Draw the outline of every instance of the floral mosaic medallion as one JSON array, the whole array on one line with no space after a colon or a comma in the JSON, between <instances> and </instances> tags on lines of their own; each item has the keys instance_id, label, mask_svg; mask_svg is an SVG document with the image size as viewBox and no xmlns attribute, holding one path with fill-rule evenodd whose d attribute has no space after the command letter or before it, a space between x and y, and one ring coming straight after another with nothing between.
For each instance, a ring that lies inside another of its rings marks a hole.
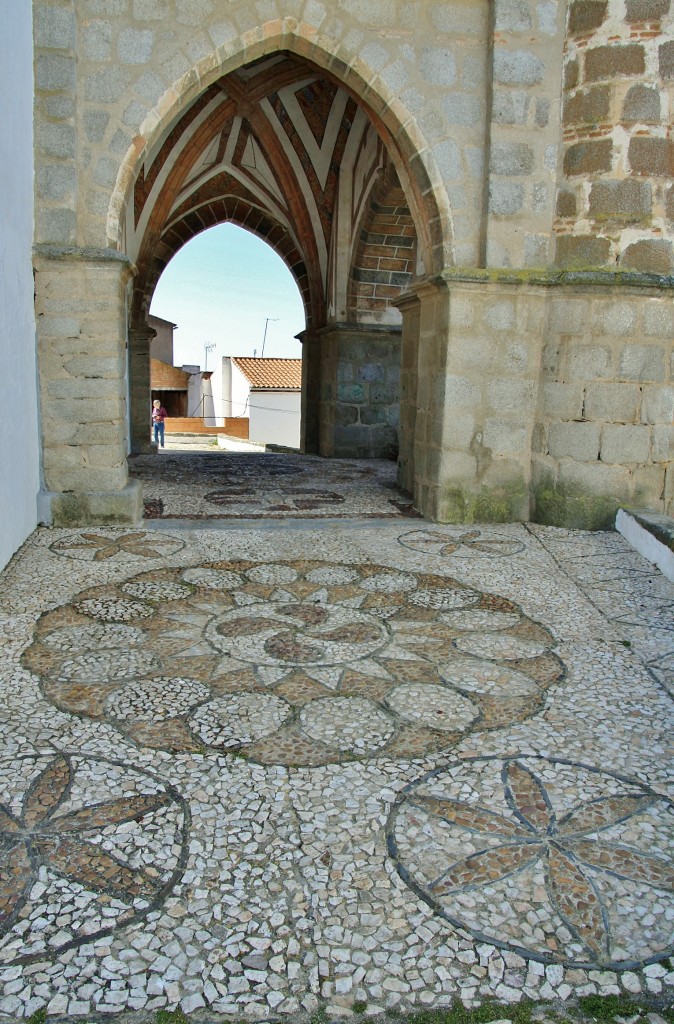
<instances>
[{"instance_id":1,"label":"floral mosaic medallion","mask_svg":"<svg viewBox=\"0 0 674 1024\"><path fill-rule=\"evenodd\" d=\"M507 726L540 710L547 688L564 677L564 666L554 652L552 635L509 600L480 592L446 577L392 570L376 565L346 565L315 561L223 561L189 567L155 570L79 593L69 604L43 615L22 663L39 676L45 697L61 709L110 723L138 744L173 751L227 750L269 764L320 764L381 755L412 756L450 747L469 732Z\"/></svg>"},{"instance_id":2,"label":"floral mosaic medallion","mask_svg":"<svg viewBox=\"0 0 674 1024\"><path fill-rule=\"evenodd\" d=\"M232 508L239 506L254 506L254 511L250 514L254 516L269 512L298 511L298 510L309 511L327 506L343 505L346 497L336 492L313 487L285 486L277 486L274 490L250 486L241 486L217 490L204 494L204 500L219 507Z\"/></svg>"},{"instance_id":3,"label":"floral mosaic medallion","mask_svg":"<svg viewBox=\"0 0 674 1024\"><path fill-rule=\"evenodd\" d=\"M93 561L102 561L121 555L132 556L138 558L161 558L173 556L184 548L185 543L180 539L145 531L141 531L118 536L109 537L98 534L84 532L71 537L63 538L50 545L50 551L72 558Z\"/></svg>"},{"instance_id":4,"label":"floral mosaic medallion","mask_svg":"<svg viewBox=\"0 0 674 1024\"><path fill-rule=\"evenodd\" d=\"M674 805L634 779L572 763L532 756L505 758L490 757L469 759L440 768L407 787L395 803L388 821L389 852L403 880L437 913L478 939L541 961L577 966L627 969L671 955L674 949L671 921L674 904Z\"/></svg>"},{"instance_id":5,"label":"floral mosaic medallion","mask_svg":"<svg viewBox=\"0 0 674 1024\"><path fill-rule=\"evenodd\" d=\"M434 556L449 556L455 554L465 557L478 556L499 557L515 555L525 550L525 544L505 536L492 535L486 536L479 529L467 530L461 528L445 529L441 532L426 530L414 530L400 536L398 540L401 545L415 551Z\"/></svg>"},{"instance_id":6,"label":"floral mosaic medallion","mask_svg":"<svg viewBox=\"0 0 674 1024\"><path fill-rule=\"evenodd\" d=\"M41 960L129 924L157 908L180 879L187 856L188 810L177 790L142 771L113 762L76 755L48 754L15 758L0 762L0 966Z\"/></svg>"}]
</instances>

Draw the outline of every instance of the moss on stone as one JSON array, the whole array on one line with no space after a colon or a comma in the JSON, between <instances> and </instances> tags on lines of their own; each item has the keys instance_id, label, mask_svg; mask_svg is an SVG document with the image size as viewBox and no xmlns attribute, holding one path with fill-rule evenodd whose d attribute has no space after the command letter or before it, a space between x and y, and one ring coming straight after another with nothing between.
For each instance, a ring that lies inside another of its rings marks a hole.
<instances>
[{"instance_id":1,"label":"moss on stone","mask_svg":"<svg viewBox=\"0 0 674 1024\"><path fill-rule=\"evenodd\" d=\"M615 518L621 503L616 498L604 495L591 495L548 484L543 484L533 490L532 521L544 525L587 530L613 530L615 526Z\"/></svg>"},{"instance_id":2,"label":"moss on stone","mask_svg":"<svg viewBox=\"0 0 674 1024\"><path fill-rule=\"evenodd\" d=\"M85 495L73 494L62 494L52 502L52 509L53 525L59 527L71 527L89 524L90 507Z\"/></svg>"},{"instance_id":3,"label":"moss on stone","mask_svg":"<svg viewBox=\"0 0 674 1024\"><path fill-rule=\"evenodd\" d=\"M142 515L142 493L138 484L134 483L119 492L102 493L94 492L88 493L68 492L53 494L50 502L51 518L51 525L58 527L103 526L128 526L138 522Z\"/></svg>"},{"instance_id":4,"label":"moss on stone","mask_svg":"<svg viewBox=\"0 0 674 1024\"><path fill-rule=\"evenodd\" d=\"M441 495L438 507L438 516L440 522L465 524L480 523L500 523L526 520L529 500L528 491L522 485L509 488L484 489L476 493L457 487L447 488Z\"/></svg>"},{"instance_id":5,"label":"moss on stone","mask_svg":"<svg viewBox=\"0 0 674 1024\"><path fill-rule=\"evenodd\" d=\"M447 285L453 282L469 283L495 283L540 286L582 286L639 287L670 290L674 288L674 274L666 275L628 270L615 270L605 267L589 266L583 267L578 266L572 269L554 268L478 268L456 267L443 271L435 280Z\"/></svg>"}]
</instances>

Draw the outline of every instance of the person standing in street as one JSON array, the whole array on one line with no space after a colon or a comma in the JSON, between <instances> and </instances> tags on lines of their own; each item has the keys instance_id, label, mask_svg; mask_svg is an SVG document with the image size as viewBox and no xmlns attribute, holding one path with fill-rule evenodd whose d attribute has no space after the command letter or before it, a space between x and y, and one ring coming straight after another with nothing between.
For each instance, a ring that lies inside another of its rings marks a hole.
<instances>
[{"instance_id":1,"label":"person standing in street","mask_svg":"<svg viewBox=\"0 0 674 1024\"><path fill-rule=\"evenodd\" d=\"M167 416L166 410L162 405L159 399L153 400L152 415L152 422L154 430L154 440L157 445L165 446L165 420Z\"/></svg>"}]
</instances>

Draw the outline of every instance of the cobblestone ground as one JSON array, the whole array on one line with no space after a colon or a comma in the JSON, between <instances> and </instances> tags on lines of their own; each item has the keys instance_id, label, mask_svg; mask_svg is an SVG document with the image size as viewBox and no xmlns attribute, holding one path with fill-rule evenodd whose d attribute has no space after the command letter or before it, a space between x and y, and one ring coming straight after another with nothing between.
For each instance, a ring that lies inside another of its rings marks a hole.
<instances>
[{"instance_id":1,"label":"cobblestone ground","mask_svg":"<svg viewBox=\"0 0 674 1024\"><path fill-rule=\"evenodd\" d=\"M414 513L410 499L396 488L396 463L382 460L329 460L313 456L256 452L229 452L220 450L211 442L193 438L178 438L168 435L167 447L157 455L139 456L133 460L131 475L143 482L146 518L197 518L226 519L257 518L337 518L357 516L391 517Z\"/></svg>"},{"instance_id":2,"label":"cobblestone ground","mask_svg":"<svg viewBox=\"0 0 674 1024\"><path fill-rule=\"evenodd\" d=\"M224 521L149 519L139 529L39 530L1 576L0 621L4 657L0 666L0 1020L17 1020L40 1009L82 1020L176 1008L214 1020L307 1020L321 1007L333 1018L365 1005L367 1013L447 1005L452 999L561 1000L588 993L664 996L674 988L674 851L671 797L674 588L616 534L588 534L521 525L457 528L371 513L391 499L377 468L361 500L371 518ZM202 488L185 479L178 497L166 499L166 477L155 492L168 509L184 512L191 485L199 502ZM328 485L358 514L357 490L350 480ZM258 510L270 491L266 478L259 485Z\"/></svg>"}]
</instances>

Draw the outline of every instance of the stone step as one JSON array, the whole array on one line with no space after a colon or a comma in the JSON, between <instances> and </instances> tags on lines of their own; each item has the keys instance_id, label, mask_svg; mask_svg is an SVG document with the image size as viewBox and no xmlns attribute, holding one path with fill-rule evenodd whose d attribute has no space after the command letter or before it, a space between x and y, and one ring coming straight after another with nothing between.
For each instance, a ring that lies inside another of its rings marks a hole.
<instances>
[{"instance_id":1,"label":"stone step","mask_svg":"<svg viewBox=\"0 0 674 1024\"><path fill-rule=\"evenodd\" d=\"M616 528L632 547L661 571L666 578L674 582L674 518L647 509L619 509L616 519Z\"/></svg>"}]
</instances>

